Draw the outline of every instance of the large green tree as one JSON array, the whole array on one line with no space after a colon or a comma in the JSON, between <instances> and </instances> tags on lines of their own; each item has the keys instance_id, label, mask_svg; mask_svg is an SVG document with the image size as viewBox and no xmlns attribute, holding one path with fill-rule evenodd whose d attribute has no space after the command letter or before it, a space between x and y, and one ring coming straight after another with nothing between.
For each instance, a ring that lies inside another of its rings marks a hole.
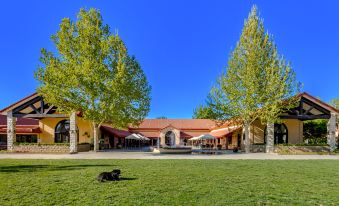
<instances>
[{"instance_id":1,"label":"large green tree","mask_svg":"<svg viewBox=\"0 0 339 206\"><path fill-rule=\"evenodd\" d=\"M95 9L87 10L81 9L77 16L76 22L72 22L70 18L64 18L61 23L59 31L52 36L52 40L55 45L57 52L53 53L44 49L41 50L41 64L35 74L36 79L40 82L38 91L48 103L55 105L61 112L70 113L77 111L81 111L83 118L92 122L94 134L94 149L98 150L98 129L102 123L109 123L114 127L121 128L125 127L129 124L137 124L142 121L149 112L150 100L150 87L144 73L136 59L128 54L126 46L118 35L111 34L109 26L103 23L102 17L99 11Z\"/></svg>"},{"instance_id":2,"label":"large green tree","mask_svg":"<svg viewBox=\"0 0 339 206\"><path fill-rule=\"evenodd\" d=\"M230 117L244 125L245 135L245 152L249 152L250 147L249 132L250 125L254 120L259 119L264 123L273 123L279 121L279 114L295 106L297 101L296 95L299 91L300 86L296 80L294 72L284 58L278 54L277 47L273 40L272 36L265 32L263 21L258 14L257 7L253 6L248 18L245 22L240 39L231 53L229 57L227 69L218 79L216 84L212 89L210 95L214 103L206 106L212 106L218 115L217 120L225 121Z\"/></svg>"},{"instance_id":3,"label":"large green tree","mask_svg":"<svg viewBox=\"0 0 339 206\"><path fill-rule=\"evenodd\" d=\"M200 105L193 110L193 114L192 118L197 119L210 119L215 120L220 119L221 114L219 109L216 108L217 105L214 103L213 99L209 94L204 105Z\"/></svg>"}]
</instances>

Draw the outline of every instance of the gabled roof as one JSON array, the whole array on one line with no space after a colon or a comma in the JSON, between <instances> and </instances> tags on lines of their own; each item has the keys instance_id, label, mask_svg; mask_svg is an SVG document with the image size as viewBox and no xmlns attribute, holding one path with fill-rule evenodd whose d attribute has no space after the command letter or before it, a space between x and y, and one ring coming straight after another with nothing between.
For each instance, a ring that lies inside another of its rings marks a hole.
<instances>
[{"instance_id":1,"label":"gabled roof","mask_svg":"<svg viewBox=\"0 0 339 206\"><path fill-rule=\"evenodd\" d=\"M21 104L22 104L38 96L38 93L36 92L32 94L28 96L27 96L24 98L12 104L7 107L6 107L1 110L0 109L0 114L2 114L6 115L8 111L9 111L18 106Z\"/></svg>"},{"instance_id":2,"label":"gabled roof","mask_svg":"<svg viewBox=\"0 0 339 206\"><path fill-rule=\"evenodd\" d=\"M138 126L130 126L129 129L162 129L170 125L178 129L195 129L208 130L215 126L216 124L213 120L207 119L146 119Z\"/></svg>"},{"instance_id":3,"label":"gabled roof","mask_svg":"<svg viewBox=\"0 0 339 206\"><path fill-rule=\"evenodd\" d=\"M315 103L331 112L333 112L337 114L338 116L339 114L339 110L328 104L315 97L311 95L306 92L303 92L298 95L299 97L303 97Z\"/></svg>"}]
</instances>

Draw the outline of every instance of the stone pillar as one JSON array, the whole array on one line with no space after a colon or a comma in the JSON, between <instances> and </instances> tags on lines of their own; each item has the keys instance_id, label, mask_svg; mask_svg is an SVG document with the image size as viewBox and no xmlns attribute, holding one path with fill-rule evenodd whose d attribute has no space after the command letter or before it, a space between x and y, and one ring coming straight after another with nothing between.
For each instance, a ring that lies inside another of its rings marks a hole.
<instances>
[{"instance_id":1,"label":"stone pillar","mask_svg":"<svg viewBox=\"0 0 339 206\"><path fill-rule=\"evenodd\" d=\"M12 111L9 111L7 114L7 150L11 152L12 150L13 152L13 145L16 141L16 119L17 118L13 117Z\"/></svg>"},{"instance_id":2,"label":"stone pillar","mask_svg":"<svg viewBox=\"0 0 339 206\"><path fill-rule=\"evenodd\" d=\"M327 124L327 133L328 131L327 139L327 143L330 147L330 151L333 152L336 148L336 140L335 136L336 124L336 115L335 113L331 113L331 116Z\"/></svg>"},{"instance_id":3,"label":"stone pillar","mask_svg":"<svg viewBox=\"0 0 339 206\"><path fill-rule=\"evenodd\" d=\"M266 153L273 153L274 151L274 123L267 123L266 140Z\"/></svg>"},{"instance_id":4,"label":"stone pillar","mask_svg":"<svg viewBox=\"0 0 339 206\"><path fill-rule=\"evenodd\" d=\"M70 116L70 153L72 154L77 153L77 145L78 147L77 136L78 136L77 133L76 118L76 114L74 111Z\"/></svg>"}]
</instances>

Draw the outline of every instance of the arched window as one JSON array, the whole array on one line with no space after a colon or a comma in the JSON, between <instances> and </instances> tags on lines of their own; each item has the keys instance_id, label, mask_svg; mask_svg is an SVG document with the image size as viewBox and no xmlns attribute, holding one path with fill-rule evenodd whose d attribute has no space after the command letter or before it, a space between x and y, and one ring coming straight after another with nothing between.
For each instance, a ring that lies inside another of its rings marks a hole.
<instances>
[{"instance_id":1,"label":"arched window","mask_svg":"<svg viewBox=\"0 0 339 206\"><path fill-rule=\"evenodd\" d=\"M286 126L283 122L282 124L274 124L274 144L287 144L288 142L288 131ZM264 134L265 137L264 138L265 141L264 141L266 144L267 132L267 127L265 127Z\"/></svg>"},{"instance_id":2,"label":"arched window","mask_svg":"<svg viewBox=\"0 0 339 206\"><path fill-rule=\"evenodd\" d=\"M69 143L70 141L70 132L69 134L70 128L70 121L68 120L62 120L56 125L55 130L55 143ZM77 139L79 142L79 135L77 132ZM77 129L78 131L78 128Z\"/></svg>"}]
</instances>

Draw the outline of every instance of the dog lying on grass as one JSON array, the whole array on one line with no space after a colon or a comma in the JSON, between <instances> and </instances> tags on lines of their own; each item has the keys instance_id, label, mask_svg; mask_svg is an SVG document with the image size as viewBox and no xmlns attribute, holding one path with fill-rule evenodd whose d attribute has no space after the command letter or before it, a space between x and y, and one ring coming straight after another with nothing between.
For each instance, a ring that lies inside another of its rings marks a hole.
<instances>
[{"instance_id":1,"label":"dog lying on grass","mask_svg":"<svg viewBox=\"0 0 339 206\"><path fill-rule=\"evenodd\" d=\"M103 172L98 175L97 179L99 182L110 181L116 181L120 180L120 178L121 170L119 169L115 169L111 172Z\"/></svg>"}]
</instances>

